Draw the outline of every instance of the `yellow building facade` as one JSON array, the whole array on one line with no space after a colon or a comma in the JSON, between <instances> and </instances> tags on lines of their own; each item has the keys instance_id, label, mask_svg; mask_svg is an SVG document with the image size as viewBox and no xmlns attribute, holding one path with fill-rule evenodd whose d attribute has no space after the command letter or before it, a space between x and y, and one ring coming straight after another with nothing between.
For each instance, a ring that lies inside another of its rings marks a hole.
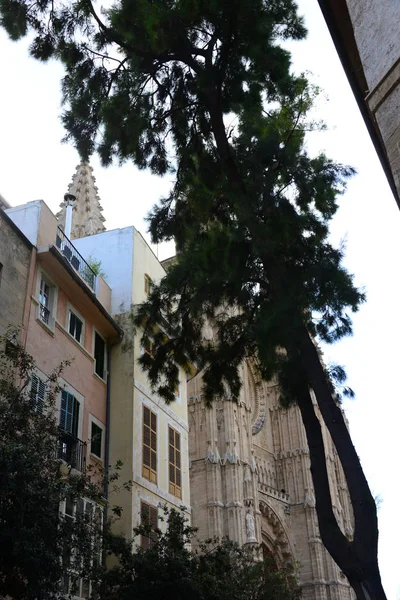
<instances>
[{"instance_id":1,"label":"yellow building facade","mask_svg":"<svg viewBox=\"0 0 400 600\"><path fill-rule=\"evenodd\" d=\"M151 390L149 381L136 360L145 352L151 352L151 348L141 347L141 331L135 331L132 324L132 317L137 307L145 301L150 290L151 281L156 283L165 275L165 270L140 233L133 226L96 234L73 240L79 250L86 259L90 256L101 263L101 269L111 289L112 303L111 311L124 331L124 341L112 348L110 366L110 464L114 465L120 460L123 464L119 476L119 483L133 482L129 489L122 488L110 501L122 508L122 516L116 524L116 529L126 537L131 539L133 530L144 518L151 521L153 527L162 527L163 506L178 508L184 507L189 518L190 510L187 393L185 372L180 371L180 382L175 401L169 406ZM148 542L141 540L144 545Z\"/></svg>"}]
</instances>

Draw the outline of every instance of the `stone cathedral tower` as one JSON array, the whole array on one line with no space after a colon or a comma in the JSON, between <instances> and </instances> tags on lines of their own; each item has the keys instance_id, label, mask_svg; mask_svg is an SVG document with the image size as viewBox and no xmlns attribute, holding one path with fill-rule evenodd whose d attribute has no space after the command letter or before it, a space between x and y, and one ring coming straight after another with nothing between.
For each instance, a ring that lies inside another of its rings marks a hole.
<instances>
[{"instance_id":1,"label":"stone cathedral tower","mask_svg":"<svg viewBox=\"0 0 400 600\"><path fill-rule=\"evenodd\" d=\"M102 213L103 210L100 204L100 199L98 195L98 189L95 184L95 178L93 175L93 168L86 162L82 162L76 167L76 171L68 188L68 192L76 197L76 201L73 205L72 211L72 218L71 239L83 237L105 231L104 220ZM65 226L65 215L66 211L65 200L60 205L61 210L56 215L63 230Z\"/></svg>"},{"instance_id":2,"label":"stone cathedral tower","mask_svg":"<svg viewBox=\"0 0 400 600\"><path fill-rule=\"evenodd\" d=\"M241 544L261 544L264 553L272 552L278 562L290 557L299 563L303 600L349 600L354 597L346 579L325 549L319 534L307 444L299 410L295 407L286 410L280 407L278 387L259 380L255 364L249 361L242 366L241 376L243 383L240 400L237 404L227 399L214 402L210 409L206 408L202 399L200 375L188 382L190 465L192 522L201 538L228 536ZM343 472L326 427L322 424L335 515L342 530L350 538L352 534L352 510Z\"/></svg>"}]
</instances>

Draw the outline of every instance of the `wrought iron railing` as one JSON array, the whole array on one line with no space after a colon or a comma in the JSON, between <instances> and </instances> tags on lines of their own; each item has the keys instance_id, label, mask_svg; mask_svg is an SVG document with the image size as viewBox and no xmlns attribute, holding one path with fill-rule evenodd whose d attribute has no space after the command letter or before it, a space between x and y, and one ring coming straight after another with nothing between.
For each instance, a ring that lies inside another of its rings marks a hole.
<instances>
[{"instance_id":1,"label":"wrought iron railing","mask_svg":"<svg viewBox=\"0 0 400 600\"><path fill-rule=\"evenodd\" d=\"M59 250L72 266L93 290L95 289L96 274L75 247L60 227L57 228L56 245Z\"/></svg>"},{"instance_id":2,"label":"wrought iron railing","mask_svg":"<svg viewBox=\"0 0 400 600\"><path fill-rule=\"evenodd\" d=\"M45 324L49 325L50 317L50 311L47 307L42 304L40 304L39 309L40 318Z\"/></svg>"},{"instance_id":3,"label":"wrought iron railing","mask_svg":"<svg viewBox=\"0 0 400 600\"><path fill-rule=\"evenodd\" d=\"M86 461L86 443L74 436L70 433L60 428L59 435L57 453L57 457L65 462L73 468L83 472Z\"/></svg>"}]
</instances>

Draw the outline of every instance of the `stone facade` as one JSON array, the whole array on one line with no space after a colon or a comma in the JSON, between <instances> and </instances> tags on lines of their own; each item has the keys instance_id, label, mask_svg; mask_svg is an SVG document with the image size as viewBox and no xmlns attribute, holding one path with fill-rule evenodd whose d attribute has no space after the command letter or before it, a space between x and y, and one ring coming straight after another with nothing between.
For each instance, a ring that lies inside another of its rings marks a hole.
<instances>
[{"instance_id":1,"label":"stone facade","mask_svg":"<svg viewBox=\"0 0 400 600\"><path fill-rule=\"evenodd\" d=\"M30 269L32 247L28 240L23 236L4 212L0 208L0 322L0 334L4 333L8 326L11 325L22 327L24 323L24 313Z\"/></svg>"},{"instance_id":2,"label":"stone facade","mask_svg":"<svg viewBox=\"0 0 400 600\"><path fill-rule=\"evenodd\" d=\"M95 178L93 175L93 169L88 163L84 162L76 166L76 171L68 188L68 192L77 198L72 207L72 216L71 239L79 238L99 233L106 230L104 224L105 219L102 214L103 209L100 204L100 199L98 195L98 189L95 185ZM66 205L64 200L60 205L61 210L56 214L60 225L64 230L65 224Z\"/></svg>"},{"instance_id":3,"label":"stone facade","mask_svg":"<svg viewBox=\"0 0 400 600\"><path fill-rule=\"evenodd\" d=\"M400 3L389 0L347 0L348 9L353 27L355 39L360 56L368 86L366 101L378 128L384 144L397 189L400 195L400 36L399 32L400 14Z\"/></svg>"},{"instance_id":4,"label":"stone facade","mask_svg":"<svg viewBox=\"0 0 400 600\"><path fill-rule=\"evenodd\" d=\"M310 469L309 453L300 414L297 408L283 409L279 403L279 392L277 386L260 381L254 364L249 362L242 366L242 392L238 403L227 400L214 402L210 409L206 408L202 399L200 375L188 383L190 475L193 526L198 527L200 539L228 536L240 544L262 544L263 552L272 552L278 563L290 557L299 563L300 577L304 600L350 600L352 594L346 579L325 549L319 534ZM322 424L334 511L339 524L348 537L352 536L352 510L343 472L327 430Z\"/></svg>"},{"instance_id":5,"label":"stone facade","mask_svg":"<svg viewBox=\"0 0 400 600\"><path fill-rule=\"evenodd\" d=\"M400 2L391 0L319 0L320 5L367 126L393 192L400 207L400 37L399 33L400 11Z\"/></svg>"}]
</instances>

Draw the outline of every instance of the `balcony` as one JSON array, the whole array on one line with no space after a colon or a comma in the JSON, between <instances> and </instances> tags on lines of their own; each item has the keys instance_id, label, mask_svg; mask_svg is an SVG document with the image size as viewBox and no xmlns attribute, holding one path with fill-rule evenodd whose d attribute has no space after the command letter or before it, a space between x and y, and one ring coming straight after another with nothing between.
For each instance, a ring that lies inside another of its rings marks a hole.
<instances>
[{"instance_id":1,"label":"balcony","mask_svg":"<svg viewBox=\"0 0 400 600\"><path fill-rule=\"evenodd\" d=\"M94 292L95 290L96 274L75 247L60 227L57 228L56 245L60 252L73 268Z\"/></svg>"},{"instance_id":2,"label":"balcony","mask_svg":"<svg viewBox=\"0 0 400 600\"><path fill-rule=\"evenodd\" d=\"M86 443L64 430L60 428L57 451L57 458L62 460L75 469L82 472L84 470L86 463Z\"/></svg>"}]
</instances>

